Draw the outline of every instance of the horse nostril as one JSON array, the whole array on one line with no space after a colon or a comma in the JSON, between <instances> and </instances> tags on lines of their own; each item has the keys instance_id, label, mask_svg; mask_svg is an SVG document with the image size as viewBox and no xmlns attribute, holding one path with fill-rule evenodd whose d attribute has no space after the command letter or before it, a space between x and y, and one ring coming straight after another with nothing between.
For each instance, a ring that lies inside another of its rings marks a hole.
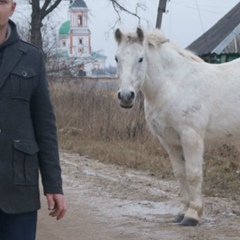
<instances>
[{"instance_id":1,"label":"horse nostril","mask_svg":"<svg viewBox=\"0 0 240 240\"><path fill-rule=\"evenodd\" d=\"M121 95L119 91L118 94L118 99L121 100Z\"/></svg>"},{"instance_id":2,"label":"horse nostril","mask_svg":"<svg viewBox=\"0 0 240 240\"><path fill-rule=\"evenodd\" d=\"M133 100L135 98L135 94L132 90L131 95L131 99Z\"/></svg>"}]
</instances>

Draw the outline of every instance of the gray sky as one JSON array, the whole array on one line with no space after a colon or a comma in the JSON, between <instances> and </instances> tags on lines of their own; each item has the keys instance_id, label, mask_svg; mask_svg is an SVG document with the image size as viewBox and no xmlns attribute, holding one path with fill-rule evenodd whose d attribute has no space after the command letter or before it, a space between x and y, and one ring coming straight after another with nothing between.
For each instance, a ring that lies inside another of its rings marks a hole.
<instances>
[{"instance_id":1,"label":"gray sky","mask_svg":"<svg viewBox=\"0 0 240 240\"><path fill-rule=\"evenodd\" d=\"M238 0L171 0L167 4L167 12L163 16L162 30L169 39L182 47L185 47L206 31L240 1ZM109 0L84 0L90 10L90 18L89 25L92 35L92 50L97 51L102 50L102 54L107 55L107 66L110 64L115 66L114 57L117 45L114 40L112 28L117 19L117 15L114 11L112 6L109 2ZM139 10L139 14L142 18L140 24L144 29L153 29L155 26L157 13L157 9L159 0L119 0L128 9L134 11L137 2L141 2L146 4L146 10ZM64 21L68 20L68 16L67 12L68 8L68 1L63 1L54 13L54 21L60 26ZM120 27L122 29L135 29L139 23L138 19L123 13L121 14L122 22L117 24L116 27ZM17 12L13 18L13 20L17 21L25 15L25 16L29 14L26 9L26 5L23 5L24 0L17 0L18 4Z\"/></svg>"}]
</instances>

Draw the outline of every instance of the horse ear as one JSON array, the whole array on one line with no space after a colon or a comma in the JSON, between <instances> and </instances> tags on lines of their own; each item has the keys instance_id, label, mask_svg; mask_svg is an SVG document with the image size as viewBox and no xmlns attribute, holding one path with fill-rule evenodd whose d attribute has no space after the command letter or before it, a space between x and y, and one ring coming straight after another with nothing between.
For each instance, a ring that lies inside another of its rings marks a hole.
<instances>
[{"instance_id":1,"label":"horse ear","mask_svg":"<svg viewBox=\"0 0 240 240\"><path fill-rule=\"evenodd\" d=\"M116 40L119 45L122 39L122 33L118 27L115 32L115 40Z\"/></svg>"},{"instance_id":2,"label":"horse ear","mask_svg":"<svg viewBox=\"0 0 240 240\"><path fill-rule=\"evenodd\" d=\"M140 43L142 43L144 39L144 34L142 29L138 27L136 33L137 31L138 40L139 38Z\"/></svg>"}]
</instances>

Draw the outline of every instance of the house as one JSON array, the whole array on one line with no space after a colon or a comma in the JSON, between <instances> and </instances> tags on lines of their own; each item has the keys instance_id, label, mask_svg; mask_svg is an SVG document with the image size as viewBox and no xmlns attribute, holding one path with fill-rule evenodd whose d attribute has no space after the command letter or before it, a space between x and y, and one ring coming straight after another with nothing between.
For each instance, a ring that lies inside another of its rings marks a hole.
<instances>
[{"instance_id":1,"label":"house","mask_svg":"<svg viewBox=\"0 0 240 240\"><path fill-rule=\"evenodd\" d=\"M235 59L240 57L240 2L232 9L222 18L213 26L206 32L186 48L194 52L199 56L207 62L214 63L218 63L227 62Z\"/></svg>"},{"instance_id":2,"label":"house","mask_svg":"<svg viewBox=\"0 0 240 240\"><path fill-rule=\"evenodd\" d=\"M102 72L105 68L105 62L107 57L99 53L92 52L91 39L91 32L88 25L88 18L89 10L84 0L71 0L69 6L68 11L68 15L69 19L60 26L59 33L59 54L61 58L61 61L65 63L70 66L70 71L73 75L93 77L97 73Z\"/></svg>"}]
</instances>

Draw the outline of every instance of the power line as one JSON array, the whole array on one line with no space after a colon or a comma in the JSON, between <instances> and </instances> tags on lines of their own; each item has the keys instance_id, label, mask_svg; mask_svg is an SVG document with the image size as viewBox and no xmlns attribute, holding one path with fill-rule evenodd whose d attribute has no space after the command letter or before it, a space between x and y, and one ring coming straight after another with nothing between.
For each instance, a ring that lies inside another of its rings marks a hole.
<instances>
[{"instance_id":1,"label":"power line","mask_svg":"<svg viewBox=\"0 0 240 240\"><path fill-rule=\"evenodd\" d=\"M196 0L196 4L199 17L201 25L203 32L205 32L203 23L201 14L200 9L198 4L198 0Z\"/></svg>"},{"instance_id":2,"label":"power line","mask_svg":"<svg viewBox=\"0 0 240 240\"><path fill-rule=\"evenodd\" d=\"M193 5L189 5L178 3L172 2L173 5L175 5L188 8L196 10L198 10L198 8ZM201 11L211 13L218 14L222 14L226 11L222 11L220 12L221 11L216 11L208 10L201 8ZM200 7L199 8L200 10Z\"/></svg>"},{"instance_id":3,"label":"power line","mask_svg":"<svg viewBox=\"0 0 240 240\"><path fill-rule=\"evenodd\" d=\"M196 0L196 4L197 8L200 21L202 28L203 33L205 33L205 31L203 23L201 14L198 2L198 0ZM206 44L208 47L209 49L209 43L207 37L205 37Z\"/></svg>"}]
</instances>

